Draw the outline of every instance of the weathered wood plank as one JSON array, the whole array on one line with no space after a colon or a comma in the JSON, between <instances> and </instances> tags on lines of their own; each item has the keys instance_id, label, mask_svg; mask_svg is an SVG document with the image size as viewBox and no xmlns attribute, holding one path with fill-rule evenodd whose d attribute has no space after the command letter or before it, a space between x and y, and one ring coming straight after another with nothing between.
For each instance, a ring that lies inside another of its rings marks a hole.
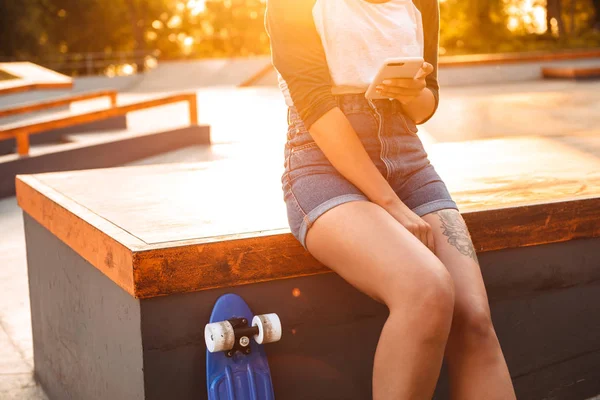
<instances>
[{"instance_id":1,"label":"weathered wood plank","mask_svg":"<svg viewBox=\"0 0 600 400\"><path fill-rule=\"evenodd\" d=\"M135 296L141 298L330 272L308 254L289 232L280 185L281 170L274 165L250 166L246 163L221 161L209 163L134 167L35 175L41 191L57 192L84 208L75 216L64 215L63 224L68 225L71 218L84 220L93 227L109 224L116 229L112 234L127 233L143 243L139 246L128 246L131 252ZM529 246L600 236L600 162L597 158L561 143L544 139L520 138L455 144L437 143L430 152L436 168L444 178L468 225L478 252ZM26 213L35 212L40 205L22 203ZM103 240L107 233L98 228L96 240ZM79 243L71 243L76 252L85 251ZM88 182L94 182L94 191L89 190ZM101 263L95 266L105 268Z\"/></svg>"},{"instance_id":2,"label":"weathered wood plank","mask_svg":"<svg viewBox=\"0 0 600 400\"><path fill-rule=\"evenodd\" d=\"M208 243L148 250L136 252L134 256L136 291L136 298L147 298L176 293L226 287L331 272L302 248L291 234L272 234L266 233L235 240L216 240Z\"/></svg>"},{"instance_id":3,"label":"weathered wood plank","mask_svg":"<svg viewBox=\"0 0 600 400\"><path fill-rule=\"evenodd\" d=\"M34 176L18 176L16 181L17 189L17 201L20 207L28 213L33 218L121 287L133 296L135 283L133 279L133 261L132 249L142 248L145 243L83 207L62 194L42 185Z\"/></svg>"}]
</instances>

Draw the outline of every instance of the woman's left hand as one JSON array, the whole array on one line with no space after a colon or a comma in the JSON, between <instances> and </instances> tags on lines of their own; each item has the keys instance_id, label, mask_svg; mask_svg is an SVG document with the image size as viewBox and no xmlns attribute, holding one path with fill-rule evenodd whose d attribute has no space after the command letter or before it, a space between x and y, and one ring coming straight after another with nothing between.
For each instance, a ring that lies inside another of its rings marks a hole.
<instances>
[{"instance_id":1,"label":"woman's left hand","mask_svg":"<svg viewBox=\"0 0 600 400\"><path fill-rule=\"evenodd\" d=\"M377 86L377 94L386 97L396 99L404 105L409 103L418 97L426 86L425 78L433 72L433 67L430 63L424 62L420 70L419 70L414 78L392 78L384 80L382 84Z\"/></svg>"}]
</instances>

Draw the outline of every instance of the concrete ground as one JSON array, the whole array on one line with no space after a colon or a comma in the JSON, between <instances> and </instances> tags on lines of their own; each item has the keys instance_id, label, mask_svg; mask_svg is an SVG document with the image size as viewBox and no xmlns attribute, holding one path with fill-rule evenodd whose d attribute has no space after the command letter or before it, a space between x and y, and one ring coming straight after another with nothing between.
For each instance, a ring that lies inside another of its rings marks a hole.
<instances>
[{"instance_id":1,"label":"concrete ground","mask_svg":"<svg viewBox=\"0 0 600 400\"><path fill-rule=\"evenodd\" d=\"M419 134L426 148L436 142L475 140L504 136L538 135L543 136L567 136L600 133L600 82L577 83L573 82L536 82L443 89L440 109L434 118L420 129ZM257 88L237 89L221 87L199 91L199 104L200 122L211 124L215 144L210 147L194 147L140 161L133 164L207 161L221 159L243 160L270 164L279 168L283 163L282 154L285 141L286 117L282 98L276 88ZM33 357L23 225L20 211L14 197L0 200L0 400L39 400L47 398L32 378ZM161 111L141 112L131 116L130 122L138 127L146 124L163 123L174 118L168 108ZM600 149L587 149L599 158Z\"/></svg>"}]
</instances>

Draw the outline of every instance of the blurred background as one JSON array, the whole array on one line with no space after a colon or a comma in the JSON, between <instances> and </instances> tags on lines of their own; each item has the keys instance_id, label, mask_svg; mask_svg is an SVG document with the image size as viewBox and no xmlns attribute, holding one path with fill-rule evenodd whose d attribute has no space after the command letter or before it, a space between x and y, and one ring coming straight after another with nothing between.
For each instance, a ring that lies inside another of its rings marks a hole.
<instances>
[{"instance_id":1,"label":"blurred background","mask_svg":"<svg viewBox=\"0 0 600 400\"><path fill-rule=\"evenodd\" d=\"M271 64L269 40L264 28L265 0L0 0L0 400L48 400L33 378L33 344L23 218L13 190L2 198L2 184L12 190L16 174L98 168L90 162L116 159L101 166L137 166L105 188L92 178L64 184L78 196L90 196L82 206L99 208L107 222L124 212L123 224L137 224L153 234L175 232L186 240L206 234L202 229L229 229L235 233L288 229L281 187L287 126L287 110ZM510 246L524 245L521 238L560 234L572 240L600 231L582 218L596 206L574 201L551 216L550 210L543 226L532 223L546 216L536 208L527 208L526 214L510 214L516 205L553 203L558 198L597 200L600 189L600 0L439 0L441 16L439 77L442 95L436 115L420 127L418 135L438 172L464 210L494 210L490 227L516 222L514 215L521 215L526 228L496 235ZM523 271L535 293L545 303L526 303L518 309L534 314L530 326L522 315L503 321L507 332L527 332L527 341L513 348L513 359L526 364L518 374L522 388L547 385L546 398L568 398L557 390L596 395L598 348L599 319L587 314L599 303L570 295L598 290L588 285L583 292L566 281L590 279L592 260L577 250L562 270L555 261L539 261L539 253L530 256L545 272ZM18 154L8 130L29 134L32 128L38 129L28 152ZM268 262L289 254L275 246L257 248L248 260L255 260L260 251ZM49 130L81 115L102 125L85 126L75 123L65 131ZM497 289L512 295L514 265L508 270L494 268L507 286ZM190 103L161 103L165 98L185 94L194 98ZM561 320L557 303L580 304ZM200 143L198 129L210 128L210 143ZM105 94L83 100L77 96L112 92L115 104ZM138 180L145 169L164 172ZM207 171L199 181L186 170ZM108 113L130 107L130 111L108 118ZM69 351L70 342L59 340L56 344ZM545 326L562 326L547 336ZM558 338L565 328L576 335ZM79 365L70 362L67 371L75 371ZM195 381L196 374L179 374ZM129 195L131 187L143 194ZM114 198L126 200L113 207ZM81 325L67 324L65 331Z\"/></svg>"},{"instance_id":2,"label":"blurred background","mask_svg":"<svg viewBox=\"0 0 600 400\"><path fill-rule=\"evenodd\" d=\"M269 54L269 41L263 23L266 0L18 0L0 0L0 61L30 61L71 76L94 75L129 75L156 66L158 60L246 57ZM596 47L600 45L600 0L440 0L441 22L440 55L454 55L552 50Z\"/></svg>"}]
</instances>

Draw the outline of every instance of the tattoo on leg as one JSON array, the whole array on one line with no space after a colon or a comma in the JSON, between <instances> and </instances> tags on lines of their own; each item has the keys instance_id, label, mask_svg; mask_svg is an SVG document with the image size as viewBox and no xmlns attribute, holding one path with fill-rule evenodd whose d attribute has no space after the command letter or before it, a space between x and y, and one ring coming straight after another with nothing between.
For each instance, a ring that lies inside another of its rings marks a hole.
<instances>
[{"instance_id":1,"label":"tattoo on leg","mask_svg":"<svg viewBox=\"0 0 600 400\"><path fill-rule=\"evenodd\" d=\"M444 235L448 237L448 243L457 248L458 251L462 254L470 257L478 262L477 258L468 229L461 216L457 212L446 210L441 210L435 213L439 216L442 226Z\"/></svg>"}]
</instances>

